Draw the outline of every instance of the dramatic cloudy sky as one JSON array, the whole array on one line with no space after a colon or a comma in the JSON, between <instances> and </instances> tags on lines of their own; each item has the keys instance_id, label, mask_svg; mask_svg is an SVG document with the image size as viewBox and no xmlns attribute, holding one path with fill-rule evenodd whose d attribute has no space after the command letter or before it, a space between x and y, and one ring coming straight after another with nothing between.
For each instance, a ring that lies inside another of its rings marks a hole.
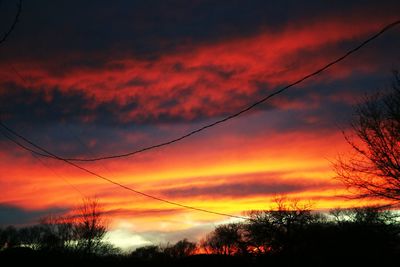
<instances>
[{"instance_id":1,"label":"dramatic cloudy sky","mask_svg":"<svg viewBox=\"0 0 400 267\"><path fill-rule=\"evenodd\" d=\"M399 1L97 1L62 1L38 0L24 1L20 19L9 39L0 46L0 106L3 121L35 142L64 157L93 157L126 152L168 140L228 115L335 59L373 34L386 24L398 19ZM287 91L249 113L173 145L126 158L81 164L87 168L123 184L155 196L204 209L239 215L248 210L270 208L273 199L278 195L313 203L315 209L352 206L358 203L343 198L349 193L335 180L331 163L337 156L350 151L340 131L352 115L352 106L367 93L391 85L391 71L399 66L400 29L393 29L349 58L322 74ZM126 247L168 240L172 242L184 237L195 240L227 218L183 209L136 195L56 160L35 157L0 137L0 224L30 224L46 213L66 213L80 203L80 198L96 196L103 205L110 222L112 241ZM0 1L0 35L8 29L16 12L16 0Z\"/></svg>"}]
</instances>

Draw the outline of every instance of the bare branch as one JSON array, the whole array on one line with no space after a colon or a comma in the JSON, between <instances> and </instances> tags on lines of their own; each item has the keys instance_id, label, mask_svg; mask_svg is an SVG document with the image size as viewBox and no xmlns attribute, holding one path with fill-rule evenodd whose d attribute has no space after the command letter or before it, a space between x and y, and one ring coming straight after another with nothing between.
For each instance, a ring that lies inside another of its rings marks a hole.
<instances>
[{"instance_id":1,"label":"bare branch","mask_svg":"<svg viewBox=\"0 0 400 267\"><path fill-rule=\"evenodd\" d=\"M356 198L378 198L397 202L400 201L400 81L398 73L395 73L395 81L391 89L366 97L364 103L360 104L356 107L354 120L351 122L352 134L357 138L353 139L347 132L342 132L347 143L352 147L354 154L349 156L345 159L341 157L333 164L339 180L350 190L356 190Z\"/></svg>"}]
</instances>

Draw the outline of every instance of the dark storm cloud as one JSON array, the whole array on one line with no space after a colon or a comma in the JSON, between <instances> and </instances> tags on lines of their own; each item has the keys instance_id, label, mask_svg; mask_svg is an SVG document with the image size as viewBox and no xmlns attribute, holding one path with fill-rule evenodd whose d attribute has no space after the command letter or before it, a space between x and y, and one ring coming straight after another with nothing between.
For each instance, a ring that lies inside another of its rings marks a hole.
<instances>
[{"instance_id":1,"label":"dark storm cloud","mask_svg":"<svg viewBox=\"0 0 400 267\"><path fill-rule=\"evenodd\" d=\"M14 206L0 203L0 226L15 225L23 225L28 224L37 223L39 219L45 216L52 214L60 214L64 213L69 210L62 208L54 208L35 210L28 210L24 209Z\"/></svg>"}]
</instances>

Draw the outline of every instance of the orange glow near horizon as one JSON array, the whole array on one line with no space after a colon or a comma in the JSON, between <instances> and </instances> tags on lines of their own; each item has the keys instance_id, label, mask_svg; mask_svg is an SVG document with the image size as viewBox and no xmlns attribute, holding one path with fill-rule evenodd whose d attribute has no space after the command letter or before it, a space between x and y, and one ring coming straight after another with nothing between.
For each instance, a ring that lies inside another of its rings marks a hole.
<instances>
[{"instance_id":1,"label":"orange glow near horizon","mask_svg":"<svg viewBox=\"0 0 400 267\"><path fill-rule=\"evenodd\" d=\"M227 153L232 141L222 142L221 146L226 148L207 151L204 158L202 154L194 155L197 146L192 144L170 148L172 157L165 158L160 150L151 160L132 165L132 159L118 160L87 165L87 167L115 180L139 190L174 201L201 208L233 214L240 214L245 211L272 208L276 197L281 194L271 192L266 195L257 193L241 194L239 189L233 192L214 192L208 195L204 192L198 195L169 195L164 193L169 190L181 190L216 186L222 188L231 184L245 185L254 183L279 184L292 184L304 186L298 191L285 193L288 199L310 202L315 209L321 210L336 207L350 207L360 203L343 198L349 193L338 182L333 179L335 175L329 160L334 160L338 152L343 152L346 144L339 132L331 136L327 136L317 139L315 134L301 137L304 141L300 143L291 134L274 138L260 146L261 140L247 140L242 152L239 148L232 154ZM12 185L2 195L2 202L15 203L27 209L41 209L59 205L72 207L79 205L83 196L97 196L107 212L121 218L142 224L147 230L162 225L164 221L175 221L176 227L180 228L177 217L185 216L190 221L226 220L217 216L186 210L139 196L53 160L44 160L46 167L27 154L18 158L30 172L23 169L16 169L9 173L13 180ZM185 158L180 154L190 154L195 156L189 158ZM259 149L251 149L252 143ZM27 175L33 178L26 182ZM199 140L200 147L205 140ZM8 184L2 181L3 188ZM120 166L116 172L116 164ZM15 197L18 191L19 197Z\"/></svg>"}]
</instances>

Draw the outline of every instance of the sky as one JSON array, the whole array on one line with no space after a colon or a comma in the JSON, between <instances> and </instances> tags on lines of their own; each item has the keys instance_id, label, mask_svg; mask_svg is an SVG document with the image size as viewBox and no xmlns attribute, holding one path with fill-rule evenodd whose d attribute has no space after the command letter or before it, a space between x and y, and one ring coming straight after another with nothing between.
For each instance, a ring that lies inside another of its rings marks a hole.
<instances>
[{"instance_id":1,"label":"sky","mask_svg":"<svg viewBox=\"0 0 400 267\"><path fill-rule=\"evenodd\" d=\"M399 1L112 1L62 1L38 0L24 1L20 18L13 32L0 47L0 102L2 121L31 140L62 157L96 157L124 153L169 140L229 115L334 60L378 31L384 26L398 19ZM277 197L284 196L288 199L310 204L315 209L344 208L367 203L348 199L349 193L336 178L332 164L339 155L347 155L352 152L341 133L348 130L355 105L367 94L390 86L393 70L399 67L400 29L394 28L350 57L321 74L293 87L247 113L174 144L125 158L79 164L110 179L151 195L194 207L241 216L250 210L271 209ZM96 197L102 205L110 227L109 240L124 248L163 242L174 242L183 238L196 241L217 225L233 219L190 210L149 199L116 186L57 160L34 156L0 136L0 225L30 225L46 214L66 214L81 204L82 198ZM16 10L16 0L0 1L0 34L5 33L12 23Z\"/></svg>"}]
</instances>

